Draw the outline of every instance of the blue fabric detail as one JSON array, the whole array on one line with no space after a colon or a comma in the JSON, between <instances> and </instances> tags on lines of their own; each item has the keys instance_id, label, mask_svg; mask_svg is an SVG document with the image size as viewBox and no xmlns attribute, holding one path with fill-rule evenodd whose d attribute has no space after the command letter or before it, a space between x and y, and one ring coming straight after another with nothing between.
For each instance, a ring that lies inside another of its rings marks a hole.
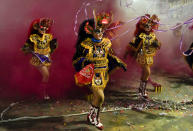
<instances>
[{"instance_id":1,"label":"blue fabric detail","mask_svg":"<svg viewBox=\"0 0 193 131\"><path fill-rule=\"evenodd\" d=\"M85 50L85 54L89 53L89 50Z\"/></svg>"},{"instance_id":2,"label":"blue fabric detail","mask_svg":"<svg viewBox=\"0 0 193 131\"><path fill-rule=\"evenodd\" d=\"M100 77L100 73L95 73L96 78L97 77Z\"/></svg>"},{"instance_id":3,"label":"blue fabric detail","mask_svg":"<svg viewBox=\"0 0 193 131\"><path fill-rule=\"evenodd\" d=\"M93 54L93 57L97 57L97 55L95 54Z\"/></svg>"},{"instance_id":4,"label":"blue fabric detail","mask_svg":"<svg viewBox=\"0 0 193 131\"><path fill-rule=\"evenodd\" d=\"M193 50L190 49L182 53L186 56L188 56L192 55L193 51Z\"/></svg>"},{"instance_id":5,"label":"blue fabric detail","mask_svg":"<svg viewBox=\"0 0 193 131\"><path fill-rule=\"evenodd\" d=\"M102 41L102 39L100 40L98 40L94 38L90 39L93 41L91 42L97 42L98 43Z\"/></svg>"},{"instance_id":6,"label":"blue fabric detail","mask_svg":"<svg viewBox=\"0 0 193 131\"><path fill-rule=\"evenodd\" d=\"M103 68L107 68L107 66L102 66L104 67L95 67L95 69L100 68L98 69Z\"/></svg>"},{"instance_id":7,"label":"blue fabric detail","mask_svg":"<svg viewBox=\"0 0 193 131\"><path fill-rule=\"evenodd\" d=\"M78 62L80 65L84 60L85 58L81 58Z\"/></svg>"},{"instance_id":8,"label":"blue fabric detail","mask_svg":"<svg viewBox=\"0 0 193 131\"><path fill-rule=\"evenodd\" d=\"M36 53L32 52L34 56L35 55L38 59L39 57L39 59L41 62L42 63L46 61L48 62L52 62L51 61L47 56Z\"/></svg>"}]
</instances>

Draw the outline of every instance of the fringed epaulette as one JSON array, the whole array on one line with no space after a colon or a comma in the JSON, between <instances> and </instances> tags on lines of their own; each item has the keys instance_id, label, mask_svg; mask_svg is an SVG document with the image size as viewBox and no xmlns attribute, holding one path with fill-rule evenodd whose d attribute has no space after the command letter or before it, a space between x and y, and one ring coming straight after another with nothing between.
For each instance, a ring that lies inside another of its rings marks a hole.
<instances>
[{"instance_id":1,"label":"fringed epaulette","mask_svg":"<svg viewBox=\"0 0 193 131\"><path fill-rule=\"evenodd\" d=\"M93 46L91 38L88 38L82 42L81 45L83 47L87 49L93 48L91 47Z\"/></svg>"},{"instance_id":2,"label":"fringed epaulette","mask_svg":"<svg viewBox=\"0 0 193 131\"><path fill-rule=\"evenodd\" d=\"M104 43L105 48L110 48L112 46L111 41L107 38L103 38L102 42Z\"/></svg>"}]
</instances>

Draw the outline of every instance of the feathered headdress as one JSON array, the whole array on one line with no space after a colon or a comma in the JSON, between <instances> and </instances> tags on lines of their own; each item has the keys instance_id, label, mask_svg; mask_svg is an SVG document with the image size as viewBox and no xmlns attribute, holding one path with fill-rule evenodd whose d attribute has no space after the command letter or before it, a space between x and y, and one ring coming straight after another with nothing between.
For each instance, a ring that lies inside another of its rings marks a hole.
<instances>
[{"instance_id":1,"label":"feathered headdress","mask_svg":"<svg viewBox=\"0 0 193 131\"><path fill-rule=\"evenodd\" d=\"M37 30L39 28L47 27L46 28L47 32L48 31L53 23L53 20L48 18L41 18L36 21L34 21L33 26L33 28Z\"/></svg>"},{"instance_id":2,"label":"feathered headdress","mask_svg":"<svg viewBox=\"0 0 193 131\"><path fill-rule=\"evenodd\" d=\"M160 20L157 15L153 14L152 16L149 14L144 14L146 15L142 16L136 25L136 29L134 33L134 35L138 35L139 33L143 31L144 30L140 27L142 27L146 24L151 24L151 28L152 28L150 32L153 32L153 30L157 30L159 26L159 22Z\"/></svg>"},{"instance_id":3,"label":"feathered headdress","mask_svg":"<svg viewBox=\"0 0 193 131\"><path fill-rule=\"evenodd\" d=\"M96 30L98 28L103 28L101 29L106 30L108 28L112 21L112 13L103 12L96 15L95 10L93 10L94 22L94 27L89 24L89 22L86 23L84 29L85 30L87 34L92 34L94 30Z\"/></svg>"},{"instance_id":4,"label":"feathered headdress","mask_svg":"<svg viewBox=\"0 0 193 131\"><path fill-rule=\"evenodd\" d=\"M148 14L147 15L146 13L144 17L143 15L139 21L139 24L143 24L150 23L152 27L152 29L158 29L160 19L159 19L157 15L153 14L152 16Z\"/></svg>"},{"instance_id":5,"label":"feathered headdress","mask_svg":"<svg viewBox=\"0 0 193 131\"><path fill-rule=\"evenodd\" d=\"M41 29L42 28L46 28L46 31L47 33L50 32L51 27L53 23L53 20L49 18L41 18L34 20L31 24L29 31L29 36L34 30L38 30L40 28Z\"/></svg>"}]
</instances>

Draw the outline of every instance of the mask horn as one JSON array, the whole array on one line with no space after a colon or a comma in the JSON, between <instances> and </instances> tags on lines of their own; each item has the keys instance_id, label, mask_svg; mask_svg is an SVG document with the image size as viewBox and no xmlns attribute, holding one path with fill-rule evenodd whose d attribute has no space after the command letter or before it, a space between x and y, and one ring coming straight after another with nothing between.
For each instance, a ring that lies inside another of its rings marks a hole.
<instances>
[{"instance_id":1,"label":"mask horn","mask_svg":"<svg viewBox=\"0 0 193 131\"><path fill-rule=\"evenodd\" d=\"M110 12L110 17L109 26L111 24L114 18L114 16L112 12Z\"/></svg>"},{"instance_id":2,"label":"mask horn","mask_svg":"<svg viewBox=\"0 0 193 131\"><path fill-rule=\"evenodd\" d=\"M95 9L93 11L94 20L95 26L95 30L97 26L97 19Z\"/></svg>"}]
</instances>

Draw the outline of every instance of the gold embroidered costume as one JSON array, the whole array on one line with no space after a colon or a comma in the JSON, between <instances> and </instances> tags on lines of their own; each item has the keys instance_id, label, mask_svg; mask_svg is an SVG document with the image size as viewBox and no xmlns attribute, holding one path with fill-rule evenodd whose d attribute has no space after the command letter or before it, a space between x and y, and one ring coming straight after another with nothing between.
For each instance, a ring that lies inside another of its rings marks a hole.
<instances>
[{"instance_id":1,"label":"gold embroidered costume","mask_svg":"<svg viewBox=\"0 0 193 131\"><path fill-rule=\"evenodd\" d=\"M94 64L94 75L91 83L87 83L92 85L92 87L101 88L105 88L109 78L108 72L113 69L111 69L109 70L109 64L113 62L114 63L112 60L109 63L109 57L114 60L117 64L123 65L126 67L126 65L119 59L115 56L114 56L110 53L111 43L109 39L108 38L104 38L99 42L93 42L91 38L88 38L81 43L82 53L84 56L79 57L76 59L75 59L73 63L75 67L79 67L81 66L82 68L86 66L87 64L92 63ZM110 68L113 68L111 67L115 65L111 65Z\"/></svg>"},{"instance_id":2,"label":"gold embroidered costume","mask_svg":"<svg viewBox=\"0 0 193 131\"><path fill-rule=\"evenodd\" d=\"M126 59L127 54L131 53L131 55L135 57L137 62L138 62L141 67L142 71L141 80L139 88L139 95L143 97L141 98L147 98L146 88L147 82L149 82L155 87L155 91L161 91L161 85L154 82L149 78L151 72L149 71L151 70L150 68L153 63L153 58L156 54L157 50L160 49L161 45L158 41L155 34L154 35L154 30L157 30L159 25L159 18L155 15L150 16L149 14L144 15L146 16L142 16L136 25L136 29L134 34L135 36L135 37L132 42L129 43L128 48L124 56Z\"/></svg>"},{"instance_id":3,"label":"gold embroidered costume","mask_svg":"<svg viewBox=\"0 0 193 131\"><path fill-rule=\"evenodd\" d=\"M50 64L51 66L51 61L50 56L53 51L57 48L57 40L52 38L54 37L52 35L50 32L52 23L54 21L48 18L40 18L35 20L31 23L31 25L29 31L28 38L26 42L22 48L22 51L26 54L32 54L32 59L31 57L30 63L38 69L42 76L42 80L40 86L39 96L43 99L47 100L50 99L50 98L47 92L47 86L49 79L49 73L50 75L49 68Z\"/></svg>"},{"instance_id":4,"label":"gold embroidered costume","mask_svg":"<svg viewBox=\"0 0 193 131\"><path fill-rule=\"evenodd\" d=\"M39 34L31 34L25 45L23 46L22 50L27 53L32 53L33 55L30 61L31 64L35 66L50 66L51 64L50 54L54 51L57 47L56 39L53 39L53 38L52 34L51 34L46 33L41 35Z\"/></svg>"},{"instance_id":5,"label":"gold embroidered costume","mask_svg":"<svg viewBox=\"0 0 193 131\"><path fill-rule=\"evenodd\" d=\"M153 56L155 56L157 49L160 45L160 43L156 43L157 44L159 45L155 45L155 42L157 42L157 41L156 37L154 33L151 33L148 35L144 33L141 33L139 36L140 39L141 37L141 41L140 45L141 47L138 51L137 58L137 62L142 65L146 64L151 65L153 64Z\"/></svg>"},{"instance_id":6,"label":"gold embroidered costume","mask_svg":"<svg viewBox=\"0 0 193 131\"><path fill-rule=\"evenodd\" d=\"M115 56L112 55L111 48L111 43L109 39L108 38L104 38L103 35L106 30L110 24L112 20L111 18L111 14L107 13L102 13L98 15L95 14L94 10L93 13L94 19L87 20L83 22L80 26L79 31L76 47L76 52L74 55L73 60L73 64L77 73L75 75L76 84L80 84L89 86L91 91L92 91L92 96L90 101L92 106L87 117L88 122L94 125L99 129L103 129L103 125L100 121L99 118L100 108L102 105L104 101L104 89L106 86L109 79L109 72L113 69L117 67L122 67L126 72L126 65L120 60Z\"/></svg>"}]
</instances>

